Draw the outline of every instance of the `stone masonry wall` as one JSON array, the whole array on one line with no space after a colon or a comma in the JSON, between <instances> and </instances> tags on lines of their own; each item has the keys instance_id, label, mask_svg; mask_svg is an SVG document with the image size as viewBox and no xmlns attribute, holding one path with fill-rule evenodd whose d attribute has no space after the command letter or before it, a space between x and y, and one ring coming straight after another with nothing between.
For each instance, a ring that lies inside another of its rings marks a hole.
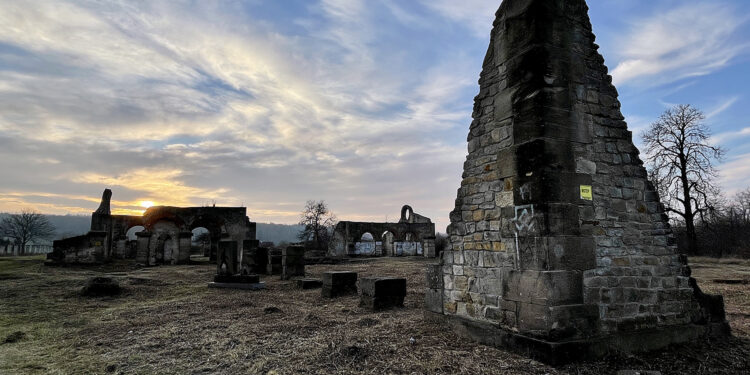
<instances>
[{"instance_id":1,"label":"stone masonry wall","mask_svg":"<svg viewBox=\"0 0 750 375\"><path fill-rule=\"evenodd\" d=\"M621 112L617 94L597 47L584 0L505 0L498 12L480 79L468 140L468 154L449 229L451 247L442 257L442 297L444 314L498 323L514 331L554 338L577 337L690 322L697 307L684 258L678 256L667 218L647 175ZM583 191L593 189L591 199Z\"/></svg>"}]
</instances>

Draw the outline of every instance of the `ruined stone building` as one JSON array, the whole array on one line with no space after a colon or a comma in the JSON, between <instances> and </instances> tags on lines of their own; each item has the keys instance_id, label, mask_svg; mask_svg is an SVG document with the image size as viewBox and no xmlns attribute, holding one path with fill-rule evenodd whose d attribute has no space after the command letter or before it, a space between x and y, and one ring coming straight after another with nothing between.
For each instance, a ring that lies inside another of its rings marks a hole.
<instances>
[{"instance_id":1,"label":"ruined stone building","mask_svg":"<svg viewBox=\"0 0 750 375\"><path fill-rule=\"evenodd\" d=\"M490 344L521 348L549 361L567 360L582 356L603 354L607 350L649 350L711 334L728 333L721 297L703 295L692 278L684 256L678 255L668 218L644 167L620 110L618 95L595 41L585 0L505 0L499 8L480 78L468 140L468 155L449 228L450 244L439 265L428 269L427 315L449 324L462 334Z\"/></svg>"},{"instance_id":2,"label":"ruined stone building","mask_svg":"<svg viewBox=\"0 0 750 375\"><path fill-rule=\"evenodd\" d=\"M332 244L328 255L337 257L346 256L407 256L422 255L429 257L435 257L435 226L429 218L416 214L410 206L404 205L401 211L401 217L398 223L382 223L339 221L334 230Z\"/></svg>"},{"instance_id":3,"label":"ruined stone building","mask_svg":"<svg viewBox=\"0 0 750 375\"><path fill-rule=\"evenodd\" d=\"M255 223L249 221L244 207L194 207L186 208L161 206L148 208L142 216L112 215L110 209L111 190L107 189L104 193L100 207L92 214L91 230L85 235L54 241L53 252L47 255L51 261L61 263L98 263L113 259L135 259L138 263L146 265L185 263L189 261L193 235L192 230L200 228L207 230L210 236L210 254L215 257L220 242L236 242L241 255L244 240L255 240ZM131 228L142 229L135 233L136 241L129 239L127 235Z\"/></svg>"}]
</instances>

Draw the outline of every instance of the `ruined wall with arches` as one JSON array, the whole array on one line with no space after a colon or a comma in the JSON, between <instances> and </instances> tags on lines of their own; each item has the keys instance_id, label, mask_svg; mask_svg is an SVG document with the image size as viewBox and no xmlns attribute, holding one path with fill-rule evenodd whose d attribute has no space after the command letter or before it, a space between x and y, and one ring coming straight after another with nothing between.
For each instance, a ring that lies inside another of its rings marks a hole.
<instances>
[{"instance_id":1,"label":"ruined wall with arches","mask_svg":"<svg viewBox=\"0 0 750 375\"><path fill-rule=\"evenodd\" d=\"M435 226L429 218L415 213L411 207L407 205L402 208L400 221L396 223L385 223L340 221L334 229L332 245L329 249L329 256L409 256L422 255L430 257L435 257L434 241L435 237Z\"/></svg>"},{"instance_id":2,"label":"ruined wall with arches","mask_svg":"<svg viewBox=\"0 0 750 375\"><path fill-rule=\"evenodd\" d=\"M53 245L54 251L48 255L48 259L62 263L96 263L118 258L133 259L144 265L171 264L189 263L193 232L197 228L204 228L209 232L210 242L208 255L215 259L220 241L237 241L240 254L245 240L254 240L256 235L256 225L248 219L245 207L175 207L161 206L148 208L142 216L111 215L109 203L111 192L108 188L104 193L99 209L92 214L92 225L88 234L56 241ZM128 236L130 230L141 226L142 230L135 232L135 239Z\"/></svg>"}]
</instances>

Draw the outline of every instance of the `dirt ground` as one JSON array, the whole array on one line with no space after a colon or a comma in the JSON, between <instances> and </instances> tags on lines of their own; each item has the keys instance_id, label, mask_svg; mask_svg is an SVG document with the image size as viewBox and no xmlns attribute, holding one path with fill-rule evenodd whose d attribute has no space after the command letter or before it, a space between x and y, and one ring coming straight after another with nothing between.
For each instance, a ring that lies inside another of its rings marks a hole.
<instances>
[{"instance_id":1,"label":"dirt ground","mask_svg":"<svg viewBox=\"0 0 750 375\"><path fill-rule=\"evenodd\" d=\"M337 265L307 266L308 276L316 277L326 270L354 270L362 276L385 275L407 277L408 289L405 308L375 313L358 308L358 296L327 300L321 299L319 290L297 290L291 282L280 281L277 276L266 276L267 290L249 291L207 289L215 267L208 263L140 269L121 263L98 267L44 267L42 257L0 258L0 374L353 374L610 374L624 369L657 370L665 374L746 374L750 363L750 261L691 259L694 272L705 292L723 294L735 337L727 341L694 343L647 355L631 356L615 353L601 360L554 368L512 353L462 340L440 325L422 320L425 259L377 259ZM88 277L105 274L114 276L126 289L119 297L93 298L81 296L79 292Z\"/></svg>"}]
</instances>

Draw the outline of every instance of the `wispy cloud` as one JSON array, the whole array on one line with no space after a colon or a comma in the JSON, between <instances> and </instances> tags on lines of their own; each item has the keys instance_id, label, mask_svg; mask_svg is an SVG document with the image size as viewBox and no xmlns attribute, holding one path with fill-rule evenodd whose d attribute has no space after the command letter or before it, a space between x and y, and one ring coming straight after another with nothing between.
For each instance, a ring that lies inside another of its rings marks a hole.
<instances>
[{"instance_id":1,"label":"wispy cloud","mask_svg":"<svg viewBox=\"0 0 750 375\"><path fill-rule=\"evenodd\" d=\"M467 126L472 102L456 102L456 96L470 99L479 62L453 58L462 54L448 49L430 59L420 59L422 50L404 51L396 43L404 37L376 23L395 15L403 33L421 16L395 3L373 4L361 1L323 0L301 13L305 34L282 33L270 22L253 22L253 15L230 4L161 2L135 4L115 2L65 3L39 0L29 4L3 3L0 8L0 100L0 154L0 169L11 169L11 185L0 187L0 197L38 205L51 212L70 210L76 205L60 195L58 208L36 198L5 195L19 190L44 191L52 180L66 197L84 191L97 199L103 186L115 187L116 210L134 210L133 201L152 200L158 204L197 205L216 199L221 204L246 204L256 220L289 220L292 210L276 208L271 202L327 198L341 216L362 212L378 212L393 204L393 212L406 201L425 207L437 196L452 201L465 149L463 137L446 138L444 133ZM424 200L430 180L447 178L456 181L438 192L431 188ZM11 163L8 155L34 153L34 157ZM380 204L360 203L378 197ZM14 61L34 62L22 66ZM30 171L44 178L31 178Z\"/></svg>"},{"instance_id":2,"label":"wispy cloud","mask_svg":"<svg viewBox=\"0 0 750 375\"><path fill-rule=\"evenodd\" d=\"M498 9L501 2L494 0L465 0L461 1L451 0L419 0L424 6L431 9L460 27L464 27L472 31L475 37L484 39L488 39L491 31L495 13Z\"/></svg>"},{"instance_id":3,"label":"wispy cloud","mask_svg":"<svg viewBox=\"0 0 750 375\"><path fill-rule=\"evenodd\" d=\"M712 136L709 142L714 145L720 145L728 141L736 140L739 138L750 136L750 127L746 127L741 129L737 131L733 131L716 134Z\"/></svg>"},{"instance_id":4,"label":"wispy cloud","mask_svg":"<svg viewBox=\"0 0 750 375\"><path fill-rule=\"evenodd\" d=\"M727 65L734 58L748 49L748 42L737 33L739 27L748 20L739 16L732 6L718 2L691 2L643 20L633 22L630 32L625 34L620 41L620 62L612 72L615 84L637 82L648 85L662 84L679 80L684 78L709 74Z\"/></svg>"},{"instance_id":5,"label":"wispy cloud","mask_svg":"<svg viewBox=\"0 0 750 375\"><path fill-rule=\"evenodd\" d=\"M714 108L709 111L706 115L706 119L710 119L715 117L726 111L740 99L736 96L724 100Z\"/></svg>"},{"instance_id":6,"label":"wispy cloud","mask_svg":"<svg viewBox=\"0 0 750 375\"><path fill-rule=\"evenodd\" d=\"M738 155L721 165L720 169L721 181L727 195L730 196L739 191L746 189L750 186L750 153Z\"/></svg>"}]
</instances>

